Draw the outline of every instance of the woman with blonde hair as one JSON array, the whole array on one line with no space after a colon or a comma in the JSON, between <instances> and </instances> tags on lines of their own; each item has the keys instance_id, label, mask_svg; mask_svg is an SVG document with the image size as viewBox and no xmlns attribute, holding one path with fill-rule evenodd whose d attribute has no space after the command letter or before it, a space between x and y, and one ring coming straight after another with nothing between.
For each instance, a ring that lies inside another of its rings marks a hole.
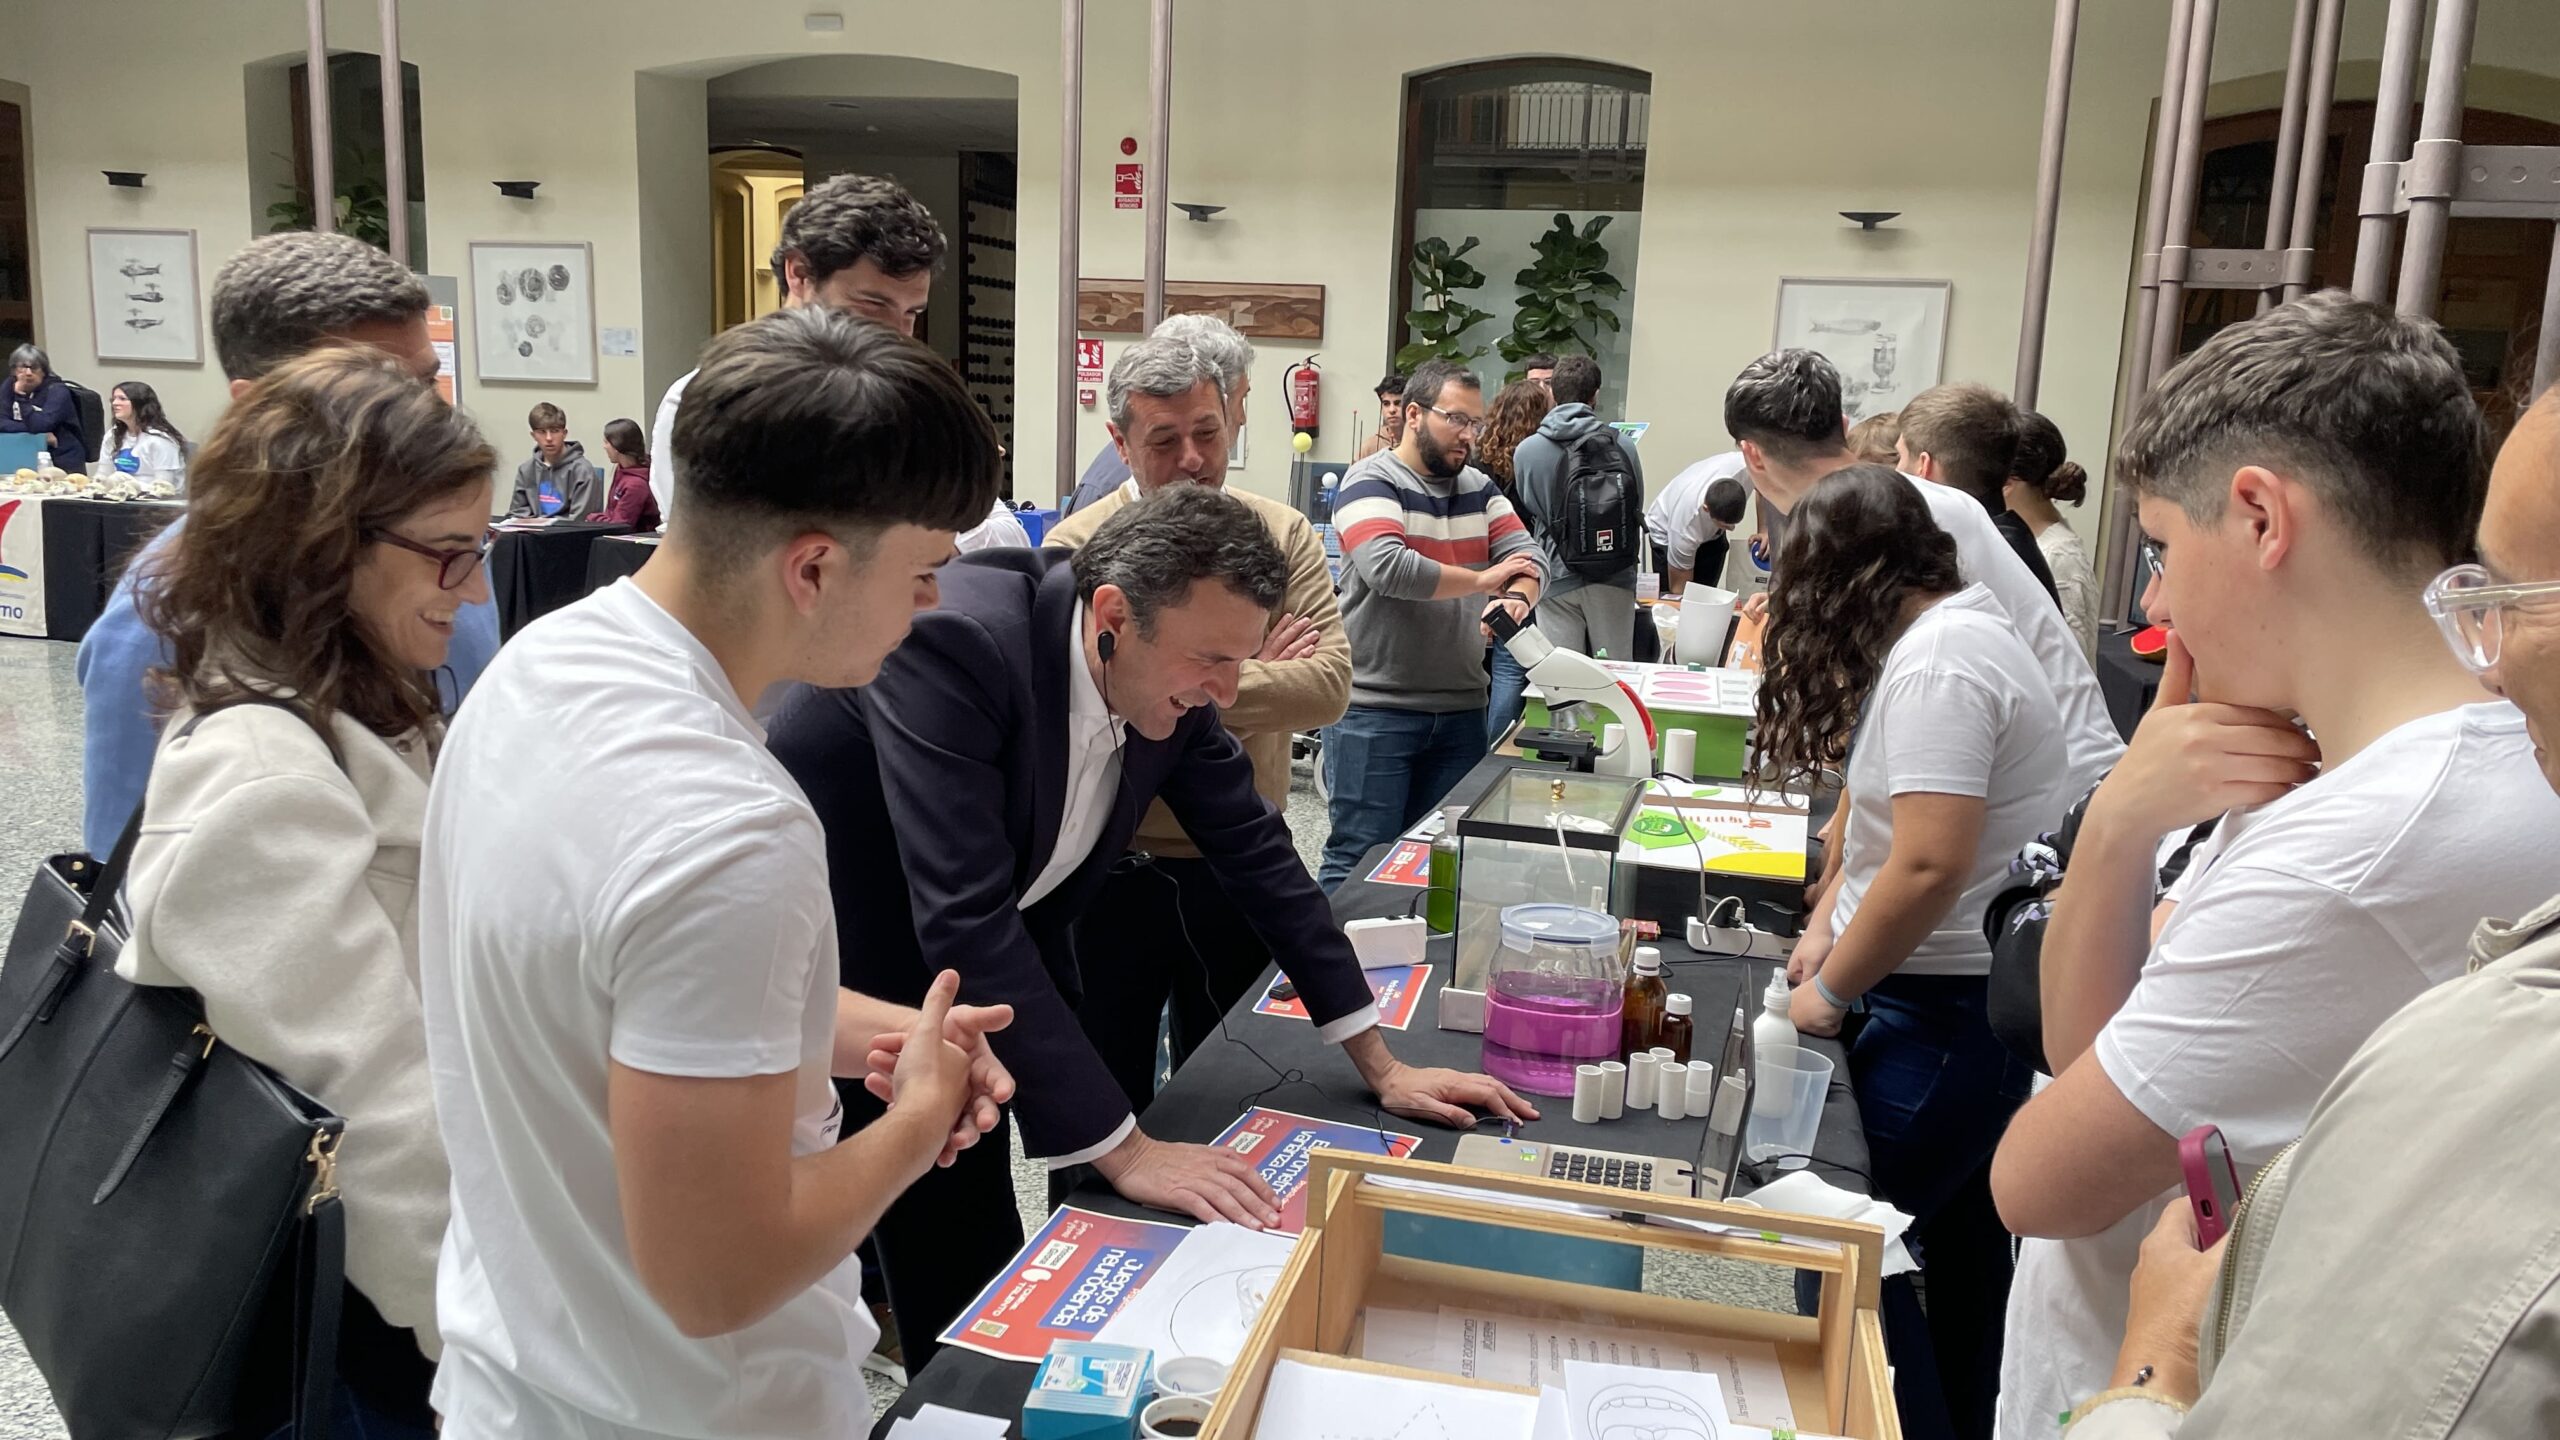
<instances>
[{"instance_id":1,"label":"woman with blonde hair","mask_svg":"<svg viewBox=\"0 0 2560 1440\"><path fill-rule=\"evenodd\" d=\"M417 973L417 873L429 771L442 731L432 673L444 664L458 606L487 599L484 559L496 456L471 423L396 363L370 348L333 345L277 368L234 404L196 456L186 528L156 560L142 599L144 619L170 642L172 663L153 678L168 717L148 781L129 877L134 933L118 964L129 980L195 989L213 1032L347 1120L336 1166L347 1218L345 1303L335 1410L351 1434L425 1438L434 1427L427 1392L436 1353L435 1274L451 1184L432 1103ZM276 1420L239 1429L264 1436L282 1423L285 1375L244 1376L254 1416L272 1393Z\"/></svg>"},{"instance_id":2,"label":"woman with blonde hair","mask_svg":"<svg viewBox=\"0 0 2560 1440\"><path fill-rule=\"evenodd\" d=\"M1513 458L1519 444L1536 433L1555 402L1546 383L1526 379L1509 383L1491 400L1473 463L1493 479L1505 497L1518 505L1514 487ZM1488 741L1497 742L1520 717L1525 707L1526 673L1505 647L1495 644L1488 649L1491 680L1487 714Z\"/></svg>"}]
</instances>

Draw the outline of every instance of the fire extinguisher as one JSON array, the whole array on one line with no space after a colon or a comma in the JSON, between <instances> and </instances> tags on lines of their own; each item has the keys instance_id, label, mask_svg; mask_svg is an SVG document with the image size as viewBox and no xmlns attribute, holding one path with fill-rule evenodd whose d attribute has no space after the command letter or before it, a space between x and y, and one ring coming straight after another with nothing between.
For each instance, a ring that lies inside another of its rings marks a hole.
<instances>
[{"instance_id":1,"label":"fire extinguisher","mask_svg":"<svg viewBox=\"0 0 2560 1440\"><path fill-rule=\"evenodd\" d=\"M1312 355L1289 368L1284 377L1292 430L1312 436L1318 434L1320 414L1320 370Z\"/></svg>"}]
</instances>

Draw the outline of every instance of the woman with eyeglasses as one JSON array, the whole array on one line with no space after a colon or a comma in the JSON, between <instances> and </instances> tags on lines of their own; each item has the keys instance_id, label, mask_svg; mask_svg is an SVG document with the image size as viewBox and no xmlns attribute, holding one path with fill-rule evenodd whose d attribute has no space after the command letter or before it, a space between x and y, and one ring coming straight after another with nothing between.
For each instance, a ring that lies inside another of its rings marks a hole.
<instances>
[{"instance_id":1,"label":"woman with eyeglasses","mask_svg":"<svg viewBox=\"0 0 2560 1440\"><path fill-rule=\"evenodd\" d=\"M339 1355L343 1428L372 1437L429 1437L436 1259L448 1211L449 1176L432 1106L417 976L417 867L429 772L442 732L430 673L444 662L458 606L488 597L482 566L496 455L469 421L377 350L331 346L274 370L229 409L192 468L189 521L142 591L144 619L170 642L172 663L153 677L168 716L146 791L130 873L133 933L118 966L131 980L196 989L214 1033L347 1119L337 1167L347 1216L347 1310ZM240 1434L281 1433L284 1375L254 1375L243 1383L277 1403L276 1423L241 1426Z\"/></svg>"}]
</instances>

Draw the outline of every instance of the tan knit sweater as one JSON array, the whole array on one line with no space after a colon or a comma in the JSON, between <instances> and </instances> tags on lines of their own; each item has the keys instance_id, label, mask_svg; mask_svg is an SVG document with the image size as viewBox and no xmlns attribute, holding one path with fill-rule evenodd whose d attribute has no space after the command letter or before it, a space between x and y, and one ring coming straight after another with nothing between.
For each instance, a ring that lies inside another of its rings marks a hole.
<instances>
[{"instance_id":1,"label":"tan knit sweater","mask_svg":"<svg viewBox=\"0 0 2560 1440\"><path fill-rule=\"evenodd\" d=\"M1283 611L1314 620L1320 637L1317 651L1306 659L1276 663L1248 660L1243 663L1237 703L1221 715L1253 763L1257 791L1284 815L1290 780L1290 738L1293 733L1330 724L1342 717L1349 700L1351 659L1323 547L1308 519L1286 503L1230 487L1226 492L1249 505L1260 516L1289 564L1290 577ZM1043 545L1073 548L1088 540L1102 523L1136 496L1134 480L1084 506L1044 536ZM1152 804L1133 841L1133 847L1168 857L1197 858L1199 853L1160 800Z\"/></svg>"}]
</instances>

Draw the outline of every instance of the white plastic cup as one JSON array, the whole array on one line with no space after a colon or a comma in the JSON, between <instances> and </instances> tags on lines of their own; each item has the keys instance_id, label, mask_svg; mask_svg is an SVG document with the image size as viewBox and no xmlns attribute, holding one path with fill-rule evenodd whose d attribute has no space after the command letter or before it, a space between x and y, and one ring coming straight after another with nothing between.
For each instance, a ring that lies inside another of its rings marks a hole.
<instances>
[{"instance_id":1,"label":"white plastic cup","mask_svg":"<svg viewBox=\"0 0 2560 1440\"><path fill-rule=\"evenodd\" d=\"M1685 1118L1686 1066L1678 1061L1664 1062L1657 1068L1656 1110L1661 1119L1675 1121Z\"/></svg>"},{"instance_id":2,"label":"white plastic cup","mask_svg":"<svg viewBox=\"0 0 2560 1440\"><path fill-rule=\"evenodd\" d=\"M1809 1163L1834 1067L1829 1058L1800 1047L1772 1047L1756 1055L1754 1098L1747 1130L1747 1154L1753 1161L1777 1160L1779 1169L1800 1168Z\"/></svg>"},{"instance_id":3,"label":"white plastic cup","mask_svg":"<svg viewBox=\"0 0 2560 1440\"><path fill-rule=\"evenodd\" d=\"M1677 634L1677 653L1682 664L1721 665L1724 645L1738 598L1737 594L1693 581L1683 590Z\"/></svg>"},{"instance_id":4,"label":"white plastic cup","mask_svg":"<svg viewBox=\"0 0 2560 1440\"><path fill-rule=\"evenodd\" d=\"M1662 748L1662 770L1683 780L1695 778L1697 735L1694 730L1683 728L1668 728L1663 731Z\"/></svg>"},{"instance_id":5,"label":"white plastic cup","mask_svg":"<svg viewBox=\"0 0 2560 1440\"><path fill-rule=\"evenodd\" d=\"M1156 1367L1153 1373L1155 1386L1159 1396L1185 1396L1213 1401L1220 1392L1229 1375L1229 1365L1212 1357L1187 1355L1172 1357Z\"/></svg>"},{"instance_id":6,"label":"white plastic cup","mask_svg":"<svg viewBox=\"0 0 2560 1440\"><path fill-rule=\"evenodd\" d=\"M1575 1122L1585 1124L1595 1123L1601 1118L1602 1100L1605 1084L1599 1064L1580 1064L1576 1069L1571 1105L1571 1115Z\"/></svg>"},{"instance_id":7,"label":"white plastic cup","mask_svg":"<svg viewBox=\"0 0 2560 1440\"><path fill-rule=\"evenodd\" d=\"M1686 1115L1693 1118L1707 1116L1712 1106L1716 1076L1715 1067L1702 1061L1689 1063L1686 1070L1683 1108Z\"/></svg>"},{"instance_id":8,"label":"white plastic cup","mask_svg":"<svg viewBox=\"0 0 2560 1440\"><path fill-rule=\"evenodd\" d=\"M1655 1104L1657 1073L1660 1061L1657 1056L1649 1052L1634 1052L1629 1056L1626 1106L1640 1110L1652 1108Z\"/></svg>"},{"instance_id":9,"label":"white plastic cup","mask_svg":"<svg viewBox=\"0 0 2560 1440\"><path fill-rule=\"evenodd\" d=\"M1626 1063L1618 1061L1601 1062L1600 1068L1603 1073L1603 1091L1601 1099L1601 1119L1614 1120L1621 1117L1625 1106L1628 1072Z\"/></svg>"}]
</instances>

